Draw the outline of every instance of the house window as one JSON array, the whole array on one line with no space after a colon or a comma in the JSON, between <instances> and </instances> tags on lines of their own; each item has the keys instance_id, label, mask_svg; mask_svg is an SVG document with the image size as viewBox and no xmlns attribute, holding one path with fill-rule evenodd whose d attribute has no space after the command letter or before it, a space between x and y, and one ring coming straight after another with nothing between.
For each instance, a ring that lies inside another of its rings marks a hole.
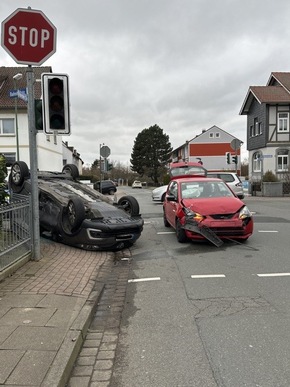
<instances>
[{"instance_id":1,"label":"house window","mask_svg":"<svg viewBox=\"0 0 290 387\"><path fill-rule=\"evenodd\" d=\"M258 130L257 134L260 135L262 134L262 125L260 121L258 124Z\"/></svg>"},{"instance_id":2,"label":"house window","mask_svg":"<svg viewBox=\"0 0 290 387\"><path fill-rule=\"evenodd\" d=\"M256 172L261 172L261 165L262 161L261 158L261 154L260 152L256 152L253 156L253 171Z\"/></svg>"},{"instance_id":3,"label":"house window","mask_svg":"<svg viewBox=\"0 0 290 387\"><path fill-rule=\"evenodd\" d=\"M16 160L16 153L12 153L12 152L10 153L3 153L4 156L6 161L6 165L7 167L11 167L12 165Z\"/></svg>"},{"instance_id":4,"label":"house window","mask_svg":"<svg viewBox=\"0 0 290 387\"><path fill-rule=\"evenodd\" d=\"M215 134L216 138L219 138L220 137L220 133L218 132L216 133Z\"/></svg>"},{"instance_id":5,"label":"house window","mask_svg":"<svg viewBox=\"0 0 290 387\"><path fill-rule=\"evenodd\" d=\"M255 118L254 120L253 135L251 136L256 136L261 133L259 133L260 127L260 123L258 122L258 118Z\"/></svg>"},{"instance_id":6,"label":"house window","mask_svg":"<svg viewBox=\"0 0 290 387\"><path fill-rule=\"evenodd\" d=\"M278 132L288 132L289 130L289 113L278 113Z\"/></svg>"},{"instance_id":7,"label":"house window","mask_svg":"<svg viewBox=\"0 0 290 387\"><path fill-rule=\"evenodd\" d=\"M214 133L210 132L212 133L209 133L209 138L213 138L214 137Z\"/></svg>"},{"instance_id":8,"label":"house window","mask_svg":"<svg viewBox=\"0 0 290 387\"><path fill-rule=\"evenodd\" d=\"M0 119L0 135L13 135L15 134L15 130L14 119Z\"/></svg>"},{"instance_id":9,"label":"house window","mask_svg":"<svg viewBox=\"0 0 290 387\"><path fill-rule=\"evenodd\" d=\"M287 150L279 150L277 153L277 171L282 172L288 171L289 165L289 151Z\"/></svg>"},{"instance_id":10,"label":"house window","mask_svg":"<svg viewBox=\"0 0 290 387\"><path fill-rule=\"evenodd\" d=\"M251 125L250 128L250 137L253 137L253 125Z\"/></svg>"}]
</instances>

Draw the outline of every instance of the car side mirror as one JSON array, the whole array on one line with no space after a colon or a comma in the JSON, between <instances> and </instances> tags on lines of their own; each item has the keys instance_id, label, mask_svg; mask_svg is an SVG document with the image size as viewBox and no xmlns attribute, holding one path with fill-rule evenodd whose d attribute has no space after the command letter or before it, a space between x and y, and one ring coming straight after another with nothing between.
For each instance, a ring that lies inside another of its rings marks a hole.
<instances>
[{"instance_id":1,"label":"car side mirror","mask_svg":"<svg viewBox=\"0 0 290 387\"><path fill-rule=\"evenodd\" d=\"M168 195L166 195L166 200L169 201L177 201L177 199L174 195L170 194Z\"/></svg>"}]
</instances>

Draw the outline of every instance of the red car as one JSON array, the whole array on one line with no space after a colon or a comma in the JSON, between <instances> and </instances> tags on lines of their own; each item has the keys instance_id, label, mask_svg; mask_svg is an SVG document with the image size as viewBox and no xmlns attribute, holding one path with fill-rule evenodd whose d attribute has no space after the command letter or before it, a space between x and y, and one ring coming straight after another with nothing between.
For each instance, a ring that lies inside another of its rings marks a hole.
<instances>
[{"instance_id":1,"label":"red car","mask_svg":"<svg viewBox=\"0 0 290 387\"><path fill-rule=\"evenodd\" d=\"M243 201L239 199L229 187L220 179L201 176L187 176L183 173L176 177L172 176L163 205L164 215L164 226L175 228L178 241L182 243L191 240L203 240L208 239L217 246L221 245L225 239L230 240L236 240L245 241L253 234L253 221L251 213Z\"/></svg>"}]
</instances>

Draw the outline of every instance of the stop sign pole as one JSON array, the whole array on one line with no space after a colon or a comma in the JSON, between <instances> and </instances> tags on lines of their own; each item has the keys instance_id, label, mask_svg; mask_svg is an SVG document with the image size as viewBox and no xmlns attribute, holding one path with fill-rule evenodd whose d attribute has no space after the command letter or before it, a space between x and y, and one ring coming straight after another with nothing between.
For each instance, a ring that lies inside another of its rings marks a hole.
<instances>
[{"instance_id":1,"label":"stop sign pole","mask_svg":"<svg viewBox=\"0 0 290 387\"><path fill-rule=\"evenodd\" d=\"M37 144L36 137L37 131L35 127L34 87L34 75L32 65L40 66L45 61L56 52L56 28L44 14L39 10L34 10L28 7L28 9L18 8L1 23L1 45L16 62L20 64L27 64L28 111L29 142L30 156L30 168L31 188L32 210L32 241L31 246L33 259L38 261L41 257L40 248L39 209L38 187L37 162Z\"/></svg>"}]
</instances>

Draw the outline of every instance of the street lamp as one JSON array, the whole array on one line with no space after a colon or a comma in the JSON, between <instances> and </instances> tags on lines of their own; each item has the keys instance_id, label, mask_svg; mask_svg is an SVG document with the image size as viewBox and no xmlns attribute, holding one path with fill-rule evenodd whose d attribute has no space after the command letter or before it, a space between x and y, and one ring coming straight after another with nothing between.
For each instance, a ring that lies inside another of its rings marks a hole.
<instances>
[{"instance_id":1,"label":"street lamp","mask_svg":"<svg viewBox=\"0 0 290 387\"><path fill-rule=\"evenodd\" d=\"M22 73L17 73L17 74L13 76L14 88L15 89L17 94L15 98L15 105L14 103L15 109L15 114L16 138L17 156L17 161L19 161L19 145L18 126L18 103L17 105L18 97L18 91L16 86L18 81L23 77Z\"/></svg>"}]
</instances>

